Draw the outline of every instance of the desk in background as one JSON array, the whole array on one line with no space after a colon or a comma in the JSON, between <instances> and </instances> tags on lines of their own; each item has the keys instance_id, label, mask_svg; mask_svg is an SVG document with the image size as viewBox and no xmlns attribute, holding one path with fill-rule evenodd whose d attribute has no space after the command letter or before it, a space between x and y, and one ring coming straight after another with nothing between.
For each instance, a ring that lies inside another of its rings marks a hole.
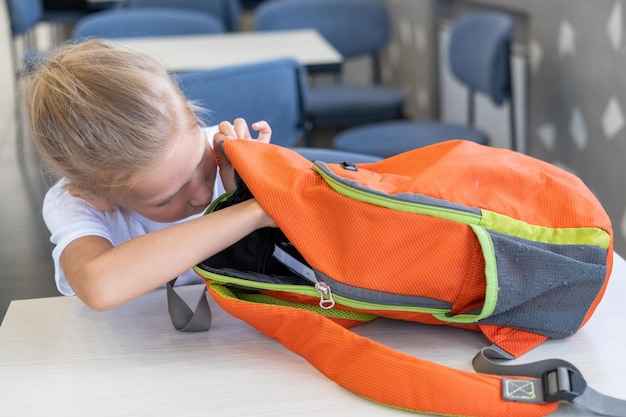
<instances>
[{"instance_id":1,"label":"desk in background","mask_svg":"<svg viewBox=\"0 0 626 417\"><path fill-rule=\"evenodd\" d=\"M287 350L283 346L229 315L212 302L213 328L207 333L179 333L171 326L166 306L165 290L157 290L109 312L97 313L90 310L74 297L58 297L12 302L0 330L0 414L4 416L90 417L255 416L403 416L416 415L378 405L354 395L327 379L304 360ZM570 338L548 341L516 361L521 362L557 357L570 361L580 369L591 387L605 394L626 398L626 332L621 321L626 314L626 262L616 254L614 270L605 296L596 313L582 330ZM471 370L471 359L487 342L481 334L452 328L380 319L353 330L407 353L465 370ZM570 405L563 405L554 416L579 416L588 415ZM200 286L180 288L181 294L190 301L198 297Z\"/></svg>"},{"instance_id":2,"label":"desk in background","mask_svg":"<svg viewBox=\"0 0 626 417\"><path fill-rule=\"evenodd\" d=\"M157 58L169 71L192 71L234 65L285 57L293 57L309 68L322 69L336 69L341 63L342 55L315 30L306 29L304 30L256 32L233 32L205 35L180 36L145 38L112 39L110 43L145 52Z\"/></svg>"}]
</instances>

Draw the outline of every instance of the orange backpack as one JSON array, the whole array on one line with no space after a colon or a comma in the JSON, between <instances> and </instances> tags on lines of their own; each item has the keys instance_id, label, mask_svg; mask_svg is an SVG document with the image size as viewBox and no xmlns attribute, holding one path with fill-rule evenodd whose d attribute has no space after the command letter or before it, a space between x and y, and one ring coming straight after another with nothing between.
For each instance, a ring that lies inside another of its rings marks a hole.
<instances>
[{"instance_id":1,"label":"orange backpack","mask_svg":"<svg viewBox=\"0 0 626 417\"><path fill-rule=\"evenodd\" d=\"M222 252L196 266L195 271L207 281L208 290L223 309L279 341L342 386L375 402L411 411L454 416L542 416L557 410L559 400L571 401L606 415L626 415L626 402L602 396L588 387L574 365L556 360L522 368L498 364L497 358L516 358L549 338L563 338L576 332L590 318L603 295L612 267L612 230L610 220L597 199L577 177L554 166L522 154L465 141L451 141L422 148L369 164L311 162L289 149L248 140L222 141L221 148L240 176L241 184L237 191L225 194L209 208L209 212L253 196L280 227L261 229ZM461 371L406 355L346 330L378 317L454 326L482 332L493 345L477 355L473 364L481 374Z\"/></svg>"}]
</instances>

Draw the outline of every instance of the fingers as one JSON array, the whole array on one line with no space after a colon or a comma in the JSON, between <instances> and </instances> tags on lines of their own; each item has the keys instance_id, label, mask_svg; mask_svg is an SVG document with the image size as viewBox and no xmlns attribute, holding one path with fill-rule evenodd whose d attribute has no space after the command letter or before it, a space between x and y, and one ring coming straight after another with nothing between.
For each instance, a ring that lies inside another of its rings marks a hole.
<instances>
[{"instance_id":1,"label":"fingers","mask_svg":"<svg viewBox=\"0 0 626 417\"><path fill-rule=\"evenodd\" d=\"M259 121L252 124L252 129L259 133L257 140L265 143L269 143L271 138L272 130L269 124L265 121Z\"/></svg>"},{"instance_id":2,"label":"fingers","mask_svg":"<svg viewBox=\"0 0 626 417\"><path fill-rule=\"evenodd\" d=\"M221 121L218 126L218 132L215 133L213 138L215 143L225 139L232 139L237 137L235 130L233 126L230 122L226 121Z\"/></svg>"},{"instance_id":3,"label":"fingers","mask_svg":"<svg viewBox=\"0 0 626 417\"><path fill-rule=\"evenodd\" d=\"M236 119L235 119L233 124L234 128L235 136L237 138L247 139L251 139L252 138L246 120L242 118L238 118Z\"/></svg>"},{"instance_id":4,"label":"fingers","mask_svg":"<svg viewBox=\"0 0 626 417\"><path fill-rule=\"evenodd\" d=\"M254 139L251 134L246 120L242 118L237 118L232 123L225 121L220 122L218 126L218 131L214 136L214 144L225 139ZM255 132L258 132L258 136L257 140L265 143L269 143L271 138L272 130L269 124L265 121L259 121L250 125Z\"/></svg>"}]
</instances>

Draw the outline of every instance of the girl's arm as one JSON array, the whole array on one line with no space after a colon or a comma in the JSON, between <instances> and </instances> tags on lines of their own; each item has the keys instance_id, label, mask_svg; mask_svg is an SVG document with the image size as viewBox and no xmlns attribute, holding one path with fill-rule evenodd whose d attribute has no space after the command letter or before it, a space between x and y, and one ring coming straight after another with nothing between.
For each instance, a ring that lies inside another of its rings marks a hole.
<instances>
[{"instance_id":1,"label":"girl's arm","mask_svg":"<svg viewBox=\"0 0 626 417\"><path fill-rule=\"evenodd\" d=\"M115 247L106 239L96 236L87 236L77 239L66 247L61 256L61 266L71 287L82 301L95 310L104 311L125 303L166 283L205 259L233 244L259 227L276 226L254 199L241 203L186 222L140 236Z\"/></svg>"}]
</instances>

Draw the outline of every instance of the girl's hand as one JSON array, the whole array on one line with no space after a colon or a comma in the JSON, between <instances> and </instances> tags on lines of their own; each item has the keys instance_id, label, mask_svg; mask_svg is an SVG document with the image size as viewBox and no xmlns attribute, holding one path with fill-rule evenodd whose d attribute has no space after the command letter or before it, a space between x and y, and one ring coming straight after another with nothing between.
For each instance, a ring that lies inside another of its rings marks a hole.
<instances>
[{"instance_id":1,"label":"girl's hand","mask_svg":"<svg viewBox=\"0 0 626 417\"><path fill-rule=\"evenodd\" d=\"M251 135L246 121L242 118L236 118L232 124L227 121L223 121L218 125L219 131L213 136L213 147L216 160L220 170L220 175L226 191L234 190L236 186L233 167L227 159L223 157L218 145L222 140L241 139L246 139L255 140ZM258 136L256 140L266 143L270 142L272 130L267 121L259 121L252 124L251 126L254 131L258 132Z\"/></svg>"},{"instance_id":2,"label":"girl's hand","mask_svg":"<svg viewBox=\"0 0 626 417\"><path fill-rule=\"evenodd\" d=\"M258 132L258 136L256 140L266 143L270 142L272 130L268 123L265 121L257 121L251 125L253 131ZM234 122L233 127L235 134L235 138L253 139L248 128L247 122L242 118L237 118Z\"/></svg>"},{"instance_id":3,"label":"girl's hand","mask_svg":"<svg viewBox=\"0 0 626 417\"><path fill-rule=\"evenodd\" d=\"M214 143L226 139L250 139L255 140L252 137L246 121L242 118L238 118L234 120L233 124L227 121L222 121L218 126L219 130L214 137ZM266 143L270 142L272 131L270 125L265 121L259 121L252 124L251 126L254 131L259 133L256 140Z\"/></svg>"}]
</instances>

